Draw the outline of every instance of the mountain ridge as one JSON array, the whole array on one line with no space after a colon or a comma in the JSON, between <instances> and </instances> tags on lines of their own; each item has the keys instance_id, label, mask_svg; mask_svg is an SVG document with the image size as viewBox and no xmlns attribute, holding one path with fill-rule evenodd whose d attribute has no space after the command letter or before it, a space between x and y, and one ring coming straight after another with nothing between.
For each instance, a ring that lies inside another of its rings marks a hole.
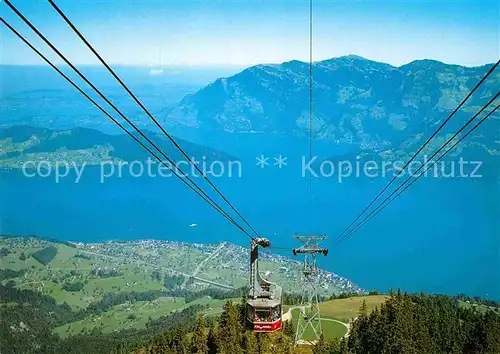
<instances>
[{"instance_id":1,"label":"mountain ridge","mask_svg":"<svg viewBox=\"0 0 500 354\"><path fill-rule=\"evenodd\" d=\"M399 65L395 65L391 64L381 61L371 59L355 54L346 54L348 55L343 55L320 60L313 61L313 65L319 63L332 62L342 60L358 61L362 61L385 65L386 66L394 68L401 68L406 66L415 65L421 63L433 63L438 65L453 66L467 68L481 68L491 66L495 63L486 63L479 65L466 65L454 63L446 63L442 61L435 59L425 58L419 59L415 59L406 63ZM291 63L303 64L309 66L309 61L304 61L296 59L292 59L281 63L262 63L253 65L243 70L249 69L253 67L260 66L278 66L286 64L293 64Z\"/></svg>"},{"instance_id":2,"label":"mountain ridge","mask_svg":"<svg viewBox=\"0 0 500 354\"><path fill-rule=\"evenodd\" d=\"M43 155L44 159L49 160L58 159L80 161L83 156L84 163L97 164L107 159L117 162L122 161L143 160L153 157L128 136L124 133L119 135L110 135L95 129L83 127L77 127L69 129L52 129L37 127L26 124L0 128L0 167L18 167L27 158L32 159ZM224 152L205 146L174 137L175 141L179 144L188 155L197 158L203 156L209 161L216 160L236 160L236 158ZM183 156L163 135L142 129L143 133L159 146L161 150L175 162L184 160ZM141 139L138 133L132 132L134 136ZM160 158L161 155L151 148Z\"/></svg>"},{"instance_id":3,"label":"mountain ridge","mask_svg":"<svg viewBox=\"0 0 500 354\"><path fill-rule=\"evenodd\" d=\"M485 73L490 64L477 67L468 67L447 64L431 60L417 60L399 67L354 56L346 56L313 63L313 134L315 139L340 144L354 144L363 149L395 148L404 141L420 133L427 133L457 106ZM218 79L196 92L187 96L164 113L166 126L180 126L212 131L223 131L233 133L263 132L268 133L281 133L304 137L309 135L309 64L295 60L279 64L255 65L233 76ZM493 74L457 114L455 121L465 120L493 94L494 87L500 84L500 74ZM488 137L489 142L497 141L490 130ZM452 131L452 125L446 125L443 134Z\"/></svg>"}]
</instances>

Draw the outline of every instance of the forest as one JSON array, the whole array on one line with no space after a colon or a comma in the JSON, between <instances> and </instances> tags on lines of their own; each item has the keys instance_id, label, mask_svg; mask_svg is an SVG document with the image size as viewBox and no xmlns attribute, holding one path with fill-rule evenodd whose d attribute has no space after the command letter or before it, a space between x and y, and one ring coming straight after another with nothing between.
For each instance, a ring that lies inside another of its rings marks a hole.
<instances>
[{"instance_id":1,"label":"forest","mask_svg":"<svg viewBox=\"0 0 500 354\"><path fill-rule=\"evenodd\" d=\"M354 323L347 341L342 342L342 353L473 353L500 353L500 317L497 307L495 310L475 308L466 308L460 305L457 299L442 295L428 295L424 294L414 295L403 294L399 291L395 294L391 292L389 299L378 308L368 314L365 307L360 309L360 315Z\"/></svg>"},{"instance_id":2,"label":"forest","mask_svg":"<svg viewBox=\"0 0 500 354\"><path fill-rule=\"evenodd\" d=\"M348 337L339 340L325 341L322 337L311 349L314 354L361 354L380 353L389 354L424 353L432 354L453 353L500 353L500 318L498 311L470 309L461 307L456 299L448 296L419 294L411 295L391 292L389 297L383 305L368 314L364 301ZM226 354L239 353L302 353L304 349L293 345L294 328L286 323L282 332L270 334L255 334L244 329L244 312L241 305L228 302L224 307L224 311L217 324L213 324L206 330L204 320L200 316L191 338L181 326L173 331L165 333L158 337L141 352L152 353L222 353Z\"/></svg>"},{"instance_id":3,"label":"forest","mask_svg":"<svg viewBox=\"0 0 500 354\"><path fill-rule=\"evenodd\" d=\"M97 329L64 339L60 338L51 331L57 326L74 320L82 314L71 310L69 306L56 304L53 298L33 291L15 289L13 282L0 286L0 345L3 353L134 353L139 354L152 353L219 353L226 354L279 353L350 354L380 353L389 354L422 353L436 354L447 353L500 353L500 317L498 310L485 307L462 306L457 297L440 295L412 294L391 291L387 300L378 308L369 313L363 303L347 337L340 340L327 341L322 338L312 347L298 347L294 345L294 329L291 323L285 322L281 332L270 334L256 334L245 329L244 295L239 304L227 300L219 317L204 317L199 314L207 308L201 305L195 305L148 322L145 329L132 329L106 334ZM109 296L85 310L88 313L99 312L118 302L153 299L161 293L123 293ZM297 296L286 295L287 302L293 302Z\"/></svg>"}]
</instances>

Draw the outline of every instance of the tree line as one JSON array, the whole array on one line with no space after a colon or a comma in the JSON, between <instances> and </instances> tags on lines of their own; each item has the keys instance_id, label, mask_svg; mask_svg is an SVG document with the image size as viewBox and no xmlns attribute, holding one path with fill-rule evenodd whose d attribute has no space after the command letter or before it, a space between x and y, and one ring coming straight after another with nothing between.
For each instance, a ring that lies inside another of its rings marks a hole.
<instances>
[{"instance_id":1,"label":"tree line","mask_svg":"<svg viewBox=\"0 0 500 354\"><path fill-rule=\"evenodd\" d=\"M202 316L198 316L195 327L190 331L186 326L177 326L174 330L163 333L155 338L152 342L134 352L137 353L157 354L161 353L170 354L186 354L190 353L203 354L248 354L269 353L282 354L295 352L293 340L293 328L287 323L283 331L269 334L263 333L258 334L246 330L245 305L243 296L242 303L238 304L228 301L224 304L222 313L217 321L208 321Z\"/></svg>"},{"instance_id":2,"label":"tree line","mask_svg":"<svg viewBox=\"0 0 500 354\"><path fill-rule=\"evenodd\" d=\"M500 316L493 310L479 311L477 309L462 307L455 298L443 295L414 295L402 294L399 290L396 294L392 292L386 302L368 314L364 303L360 311L360 315L353 324L348 339L343 341L339 349L342 354L367 353L385 353L389 354L422 353L434 354L449 353L500 353Z\"/></svg>"},{"instance_id":3,"label":"tree line","mask_svg":"<svg viewBox=\"0 0 500 354\"><path fill-rule=\"evenodd\" d=\"M199 316L208 306L195 305L149 321L144 329L129 329L114 333L103 333L97 328L62 340L52 330L61 324L74 321L78 312L73 312L67 304L58 305L52 297L29 290L16 289L14 281L4 285L0 284L0 345L3 353L132 353L143 354L147 353L248 354L266 353L281 354L303 353L304 349L294 345L294 327L289 323L284 323L282 332L267 334L256 334L246 329L245 295L240 303L226 302L219 317ZM368 314L364 301L356 320L352 324L348 337L340 340L325 340L323 336L310 350L315 354L389 354L424 353L429 354L454 353L500 353L500 315L495 311L461 305L457 298L443 295L409 294L391 291L386 302ZM147 300L161 294L134 293L108 294L100 301L93 304L88 313L103 311L118 302ZM286 298L294 302L295 295Z\"/></svg>"},{"instance_id":4,"label":"tree line","mask_svg":"<svg viewBox=\"0 0 500 354\"><path fill-rule=\"evenodd\" d=\"M500 302L492 299L487 299L481 298L478 296L468 296L464 294L459 294L454 297L455 298L462 301L467 302L467 301L474 304L479 304L487 306L500 308Z\"/></svg>"},{"instance_id":5,"label":"tree line","mask_svg":"<svg viewBox=\"0 0 500 354\"><path fill-rule=\"evenodd\" d=\"M0 269L0 281L7 280L5 279L10 279L18 277L22 277L26 272L27 271L26 269L22 269L18 271L10 269Z\"/></svg>"},{"instance_id":6,"label":"tree line","mask_svg":"<svg viewBox=\"0 0 500 354\"><path fill-rule=\"evenodd\" d=\"M403 354L418 353L435 354L450 353L487 354L500 353L500 316L494 311L483 312L475 309L461 306L456 298L442 295L403 294L398 290L397 294L391 291L386 302L368 314L364 300L347 338L327 340L322 336L311 349L314 354ZM180 326L157 337L150 343L135 353L154 354L160 353L183 354L192 353L201 354L230 354L285 353L290 354L303 353L304 349L294 345L294 327L286 321L282 332L269 334L258 334L245 330L245 321L244 300L240 305L228 301L224 306L222 314L216 322L207 321L200 316L193 331Z\"/></svg>"},{"instance_id":7,"label":"tree line","mask_svg":"<svg viewBox=\"0 0 500 354\"><path fill-rule=\"evenodd\" d=\"M15 287L15 283L11 281L0 285L0 346L2 354L17 353L106 353L129 353L136 348L146 345L153 340L155 336L165 332L172 331L177 325L192 331L196 322L196 315L201 311L206 310L207 306L197 305L185 308L181 311L172 312L155 320L149 319L144 329L129 329L114 333L103 333L97 328L63 339L52 332L55 327L82 319L87 315L100 313L111 307L115 303L122 303L126 301L146 301L155 298L160 294L150 292L140 293L136 292L113 294L106 294L102 300L95 302L88 308L81 311L75 312L65 303L60 305L51 297L32 290L21 290Z\"/></svg>"}]
</instances>

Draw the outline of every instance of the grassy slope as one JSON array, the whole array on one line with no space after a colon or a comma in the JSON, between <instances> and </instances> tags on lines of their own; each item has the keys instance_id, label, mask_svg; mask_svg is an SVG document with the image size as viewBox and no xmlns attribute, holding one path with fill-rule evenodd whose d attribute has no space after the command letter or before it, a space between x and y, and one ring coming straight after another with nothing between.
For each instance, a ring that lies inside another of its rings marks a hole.
<instances>
[{"instance_id":1,"label":"grassy slope","mask_svg":"<svg viewBox=\"0 0 500 354\"><path fill-rule=\"evenodd\" d=\"M387 296L381 295L377 295L375 296L367 296L353 297L345 299L336 299L320 303L320 307L322 322L322 328L324 332L325 339L340 338L347 333L347 328L338 322L330 321L331 318L342 322L348 324L351 319L357 316L363 301L366 301L368 313L369 312L376 307L380 307L380 304L384 302ZM311 340L315 339L312 329L308 328L305 333L305 340ZM298 309L294 309L292 312L292 322L296 328L298 317Z\"/></svg>"},{"instance_id":2,"label":"grassy slope","mask_svg":"<svg viewBox=\"0 0 500 354\"><path fill-rule=\"evenodd\" d=\"M337 299L324 302L320 304L320 310L323 316L339 320L345 323L348 323L350 319L356 317L364 300L366 302L368 314L376 307L380 308L380 304L386 300L387 296L383 295L376 295L374 296L365 296L353 297L345 299Z\"/></svg>"},{"instance_id":3,"label":"grassy slope","mask_svg":"<svg viewBox=\"0 0 500 354\"><path fill-rule=\"evenodd\" d=\"M164 290L163 284L153 281L149 274L154 270L149 266L136 267L131 264L120 264L101 258L95 258L91 260L79 258L73 258L79 251L74 248L61 244L56 244L39 240L28 242L25 248L15 247L10 247L11 254L1 258L1 267L17 270L22 269L29 269L22 279L14 279L21 289L40 290L51 296L59 303L65 302L75 310L84 308L92 302L100 299L105 292L133 291ZM45 246L51 244L56 246L59 252L46 268L34 259L30 255ZM122 275L117 277L103 278L93 278L88 274L93 267L116 268ZM54 282L55 278L60 279L67 276L68 282L88 282L80 292L68 292L62 289L63 282L58 283ZM23 251L28 258L25 262L18 259ZM68 276L71 270L77 271L75 276Z\"/></svg>"},{"instance_id":4,"label":"grassy slope","mask_svg":"<svg viewBox=\"0 0 500 354\"><path fill-rule=\"evenodd\" d=\"M132 264L120 264L108 259L98 257L91 260L73 257L80 251L66 245L33 239L23 242L19 239L15 247L8 241L4 240L0 241L0 247L7 247L11 253L4 257L0 258L0 267L16 270L27 269L27 273L21 278L13 279L19 288L24 289L38 290L52 297L60 304L65 302L72 307L74 311L87 307L91 302L100 300L103 294L108 292L131 291L143 292L150 290L165 290L163 284L153 281L150 275L154 268L146 266L137 267ZM200 299L186 305L184 299L161 298L151 302L137 302L131 305L124 304L115 306L98 317L90 316L81 321L76 322L59 327L55 331L63 336L79 333L84 327L88 330L101 326L103 333L133 327L142 329L150 318L156 319L174 310L179 309L199 303L207 303L214 307L220 306L220 300ZM55 245L58 249L58 253L48 266L44 266L29 256L47 245ZM96 267L107 268L114 268L123 274L117 277L101 278L93 278L89 273L91 269ZM58 283L53 280L63 278L70 282L87 282L81 292L69 292L62 289L63 281ZM18 259L23 251L27 258L24 262ZM136 315L135 319L126 318L132 313ZM69 275L72 270L76 271L76 275Z\"/></svg>"},{"instance_id":5,"label":"grassy slope","mask_svg":"<svg viewBox=\"0 0 500 354\"><path fill-rule=\"evenodd\" d=\"M165 297L150 301L139 301L132 304L123 304L115 306L98 316L93 315L88 317L83 320L60 326L54 330L63 337L73 334L77 334L83 330L91 330L94 328L101 328L104 333L108 333L125 329L135 328L139 329L144 328L149 319L156 319L173 311L180 310L198 304L207 304L215 308L220 307L223 301L206 298L196 300L186 304L183 298L170 298ZM131 314L135 315L135 318L128 318Z\"/></svg>"},{"instance_id":6,"label":"grassy slope","mask_svg":"<svg viewBox=\"0 0 500 354\"><path fill-rule=\"evenodd\" d=\"M18 239L13 245L11 240L0 240L0 247L7 247L12 253L0 259L0 267L17 270L24 269L28 270L24 277L14 279L20 288L39 290L55 298L58 303L66 302L75 310L84 308L94 301L101 299L102 295L108 292L131 291L164 290L163 284L152 280L151 273L154 269L148 265L122 261L116 259L103 257L94 257L90 260L73 257L81 251L66 245L35 239ZM183 299L161 298L151 302L137 302L133 304L124 304L115 306L99 316L91 316L80 321L60 327L56 331L63 336L79 332L84 328L90 329L101 326L103 331L108 332L133 327L142 328L150 317L155 319L170 312L187 306ZM369 311L384 301L385 296L367 296L327 301L321 304L322 317L336 319L348 324L349 319L356 316L363 300L366 300ZM58 253L48 266L43 266L29 255L48 245L55 245L58 249ZM188 265L198 264L204 258L197 254L190 254L190 260L183 259L179 253L172 249L164 251L187 271ZM327 338L344 336L346 329L342 324L324 320L322 324ZM120 272L121 276L106 278L95 278L88 273L95 267L114 268ZM208 303L211 308L206 315L219 315L223 301L208 299L200 299L188 305L203 302ZM63 282L87 282L81 292L68 292L62 289ZM170 258L162 254L158 260L161 264ZM28 257L24 262L19 259L22 251ZM209 267L206 272L200 272L205 276L214 270ZM137 316L134 320L127 317L132 313ZM212 274L207 278L216 278L216 274ZM135 252L146 252L138 248ZM233 300L239 303L239 298Z\"/></svg>"},{"instance_id":7,"label":"grassy slope","mask_svg":"<svg viewBox=\"0 0 500 354\"><path fill-rule=\"evenodd\" d=\"M143 292L150 290L165 290L164 284L152 280L151 273L155 268L142 264L136 264L132 262L120 262L113 258L99 257L93 257L91 260L73 257L83 252L67 245L36 239L20 238L16 239L0 239L0 248L6 247L12 253L0 258L0 267L16 270L26 269L27 273L22 277L13 279L19 288L23 289L38 290L54 298L56 302L61 304L65 302L75 311L86 307L92 302L100 300L103 294L110 292L131 291ZM181 310L186 307L198 304L206 304L210 306L207 315L218 316L222 311L222 305L225 301L206 298L198 299L186 304L183 298L167 298L163 297L150 302L146 301L140 301L133 304L123 304L115 306L98 316L89 316L85 319L58 327L55 331L64 337L81 332L84 329L89 330L100 327L104 333L130 328L144 328L149 319L156 319L175 310ZM178 262L187 271L192 271L194 264L198 264L203 258L199 254L183 256L174 250L167 250L174 262ZM43 248L52 245L59 250L48 266L44 266L34 259L30 255ZM93 277L89 273L92 269L99 268L114 268L122 274L116 277L102 278ZM65 282L86 282L82 291L76 292L65 291L62 287ZM19 260L22 252L28 258L24 261ZM129 314L134 314L136 318L128 318ZM160 263L166 262L162 256ZM70 271L77 272L71 276ZM241 299L233 299L235 303Z\"/></svg>"},{"instance_id":8,"label":"grassy slope","mask_svg":"<svg viewBox=\"0 0 500 354\"><path fill-rule=\"evenodd\" d=\"M328 321L328 318L322 316L322 322L321 324L325 338L326 339L340 338L346 334L347 330L344 325L332 321ZM313 331L311 327L307 327L303 340L312 340L316 339ZM297 328L298 316L299 310L295 308L292 312L292 322L295 328Z\"/></svg>"}]
</instances>

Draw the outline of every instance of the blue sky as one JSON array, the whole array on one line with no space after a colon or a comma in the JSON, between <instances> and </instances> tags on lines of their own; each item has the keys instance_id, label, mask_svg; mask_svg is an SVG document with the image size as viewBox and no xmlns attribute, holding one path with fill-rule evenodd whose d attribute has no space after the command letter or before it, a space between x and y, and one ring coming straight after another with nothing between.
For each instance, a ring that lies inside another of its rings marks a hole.
<instances>
[{"instance_id":1,"label":"blue sky","mask_svg":"<svg viewBox=\"0 0 500 354\"><path fill-rule=\"evenodd\" d=\"M159 64L161 55L163 65L199 65L216 64L241 66L262 63L278 63L294 59L307 61L309 54L309 0L222 1L110 0L58 0L57 3L97 49L110 63L142 65ZM500 52L500 2L489 0L463 1L382 1L376 0L328 1L314 0L314 61L350 54L354 54L395 65L401 65L417 59L427 58L464 65L479 65L496 61ZM77 64L94 64L98 62L45 0L10 0L66 54ZM2 25L1 35L2 63L7 64L42 64L40 60ZM0 3L1 16L41 47L44 53L50 53L29 29L21 23L4 3Z\"/></svg>"}]
</instances>

